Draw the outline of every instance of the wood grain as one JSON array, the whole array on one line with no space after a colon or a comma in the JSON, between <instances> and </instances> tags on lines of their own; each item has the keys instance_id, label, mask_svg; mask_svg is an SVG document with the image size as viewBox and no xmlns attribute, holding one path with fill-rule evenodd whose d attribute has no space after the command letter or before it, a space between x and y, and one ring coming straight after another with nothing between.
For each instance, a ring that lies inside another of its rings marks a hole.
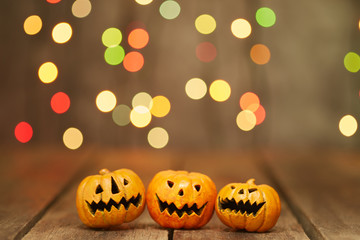
<instances>
[{"instance_id":1,"label":"wood grain","mask_svg":"<svg viewBox=\"0 0 360 240\"><path fill-rule=\"evenodd\" d=\"M88 153L83 151L74 152L61 150L59 155L59 149L49 148L25 148L20 151L4 148L0 158L0 180L1 184L0 189L0 239L12 239L15 237L21 237L41 216L49 205L55 200L57 195L64 189L75 173L87 158Z\"/></svg>"},{"instance_id":2,"label":"wood grain","mask_svg":"<svg viewBox=\"0 0 360 240\"><path fill-rule=\"evenodd\" d=\"M308 234L314 239L359 239L360 233L360 170L359 153L353 153L344 151L322 150L317 149L300 152L298 151L267 151L266 159L270 171L274 173L274 176L286 195L287 199L298 215Z\"/></svg>"}]
</instances>

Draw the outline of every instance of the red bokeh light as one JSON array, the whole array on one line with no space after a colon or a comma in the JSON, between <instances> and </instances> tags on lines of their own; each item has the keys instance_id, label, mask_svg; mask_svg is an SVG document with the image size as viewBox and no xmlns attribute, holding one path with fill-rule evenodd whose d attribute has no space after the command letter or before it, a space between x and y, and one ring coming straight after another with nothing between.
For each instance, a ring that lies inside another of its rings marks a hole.
<instances>
[{"instance_id":1,"label":"red bokeh light","mask_svg":"<svg viewBox=\"0 0 360 240\"><path fill-rule=\"evenodd\" d=\"M199 60L203 62L210 62L214 60L217 55L217 51L215 46L212 43L208 42L203 42L199 44L198 44L196 48L196 55Z\"/></svg>"},{"instance_id":2,"label":"red bokeh light","mask_svg":"<svg viewBox=\"0 0 360 240\"><path fill-rule=\"evenodd\" d=\"M59 93L54 94L51 100L51 107L55 113L61 114L66 112L69 109L70 105L70 99L67 94L66 94L62 92L57 92Z\"/></svg>"},{"instance_id":3,"label":"red bokeh light","mask_svg":"<svg viewBox=\"0 0 360 240\"><path fill-rule=\"evenodd\" d=\"M261 105L260 104L258 108L254 113L256 117L256 125L260 125L265 119L266 113L264 107Z\"/></svg>"},{"instance_id":4,"label":"red bokeh light","mask_svg":"<svg viewBox=\"0 0 360 240\"><path fill-rule=\"evenodd\" d=\"M50 3L55 4L61 1L62 0L45 0Z\"/></svg>"},{"instance_id":5,"label":"red bokeh light","mask_svg":"<svg viewBox=\"0 0 360 240\"><path fill-rule=\"evenodd\" d=\"M138 52L132 51L134 52L129 52L129 53L125 55L123 62L124 67L127 71L132 72L136 72L140 70L143 67L144 63L144 58L142 54Z\"/></svg>"},{"instance_id":6,"label":"red bokeh light","mask_svg":"<svg viewBox=\"0 0 360 240\"><path fill-rule=\"evenodd\" d=\"M26 142L30 141L33 135L33 130L30 124L26 122L19 122L15 128L15 136L18 141L22 143L26 143Z\"/></svg>"}]
</instances>

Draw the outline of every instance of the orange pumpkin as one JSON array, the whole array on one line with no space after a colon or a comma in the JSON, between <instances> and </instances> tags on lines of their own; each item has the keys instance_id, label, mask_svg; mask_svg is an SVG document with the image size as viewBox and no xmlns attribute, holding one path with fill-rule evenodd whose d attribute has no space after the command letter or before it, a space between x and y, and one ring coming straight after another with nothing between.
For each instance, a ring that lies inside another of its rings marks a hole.
<instances>
[{"instance_id":1,"label":"orange pumpkin","mask_svg":"<svg viewBox=\"0 0 360 240\"><path fill-rule=\"evenodd\" d=\"M105 228L131 221L138 217L143 212L145 205L145 188L140 178L132 171L128 169L122 169L111 172L105 168L99 171L100 175L89 176L82 180L82 181L78 187L76 197L76 205L79 217L84 224L90 227L97 228Z\"/></svg>"},{"instance_id":2,"label":"orange pumpkin","mask_svg":"<svg viewBox=\"0 0 360 240\"><path fill-rule=\"evenodd\" d=\"M146 198L149 213L156 222L163 227L170 228L176 228L195 229L204 226L211 218L213 214L215 201L217 192L215 185L209 177L203 174L192 172L166 170L168 171L162 171L156 174L150 183L148 187Z\"/></svg>"},{"instance_id":3,"label":"orange pumpkin","mask_svg":"<svg viewBox=\"0 0 360 240\"><path fill-rule=\"evenodd\" d=\"M244 229L250 232L264 232L272 228L276 223L280 214L281 206L279 197L276 191L271 187L267 185L256 185L253 178L244 183L232 183L227 185L221 189L217 197L215 209L218 217L224 224L235 229Z\"/></svg>"}]
</instances>

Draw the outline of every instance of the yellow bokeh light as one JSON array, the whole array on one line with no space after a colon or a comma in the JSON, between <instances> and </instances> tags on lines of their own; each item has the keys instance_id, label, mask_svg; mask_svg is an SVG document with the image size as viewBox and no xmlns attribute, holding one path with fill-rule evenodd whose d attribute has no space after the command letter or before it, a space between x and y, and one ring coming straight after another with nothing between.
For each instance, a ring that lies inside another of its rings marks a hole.
<instances>
[{"instance_id":1,"label":"yellow bokeh light","mask_svg":"<svg viewBox=\"0 0 360 240\"><path fill-rule=\"evenodd\" d=\"M148 134L148 141L150 145L154 148L159 149L163 148L167 145L169 140L169 136L166 130L160 127L156 127L152 129L151 129Z\"/></svg>"},{"instance_id":2,"label":"yellow bokeh light","mask_svg":"<svg viewBox=\"0 0 360 240\"><path fill-rule=\"evenodd\" d=\"M72 28L69 23L64 22L60 22L62 23L59 23L54 27L52 31L52 35L54 42L61 44L65 43L69 41L72 35Z\"/></svg>"},{"instance_id":3,"label":"yellow bokeh light","mask_svg":"<svg viewBox=\"0 0 360 240\"><path fill-rule=\"evenodd\" d=\"M29 16L24 22L24 25L23 25L25 33L29 35L34 35L41 31L42 25L42 21L40 17L36 15L31 15L33 16Z\"/></svg>"},{"instance_id":4,"label":"yellow bokeh light","mask_svg":"<svg viewBox=\"0 0 360 240\"><path fill-rule=\"evenodd\" d=\"M141 128L145 127L151 122L152 116L149 109L144 106L137 106L133 108L130 113L130 120L132 124L136 127Z\"/></svg>"},{"instance_id":5,"label":"yellow bokeh light","mask_svg":"<svg viewBox=\"0 0 360 240\"><path fill-rule=\"evenodd\" d=\"M358 126L356 119L353 116L349 115L345 115L344 118L343 116L339 122L339 129L342 134L347 137L354 135L357 130Z\"/></svg>"},{"instance_id":6,"label":"yellow bokeh light","mask_svg":"<svg viewBox=\"0 0 360 240\"><path fill-rule=\"evenodd\" d=\"M138 4L142 5L146 5L150 4L153 0L135 0Z\"/></svg>"},{"instance_id":7,"label":"yellow bokeh light","mask_svg":"<svg viewBox=\"0 0 360 240\"><path fill-rule=\"evenodd\" d=\"M44 83L50 83L54 81L57 78L58 74L58 70L55 64L51 62L45 62L39 67L38 74L40 80Z\"/></svg>"},{"instance_id":8,"label":"yellow bokeh light","mask_svg":"<svg viewBox=\"0 0 360 240\"><path fill-rule=\"evenodd\" d=\"M205 82L202 79L198 78L192 78L186 83L185 87L185 91L188 97L192 99L196 100L200 99L204 97L207 91L207 86Z\"/></svg>"},{"instance_id":9,"label":"yellow bokeh light","mask_svg":"<svg viewBox=\"0 0 360 240\"><path fill-rule=\"evenodd\" d=\"M153 105L150 111L151 111L151 114L157 117L162 117L166 116L169 112L171 107L170 102L166 97L162 96L157 96L152 99L153 103Z\"/></svg>"},{"instance_id":10,"label":"yellow bokeh light","mask_svg":"<svg viewBox=\"0 0 360 240\"><path fill-rule=\"evenodd\" d=\"M117 101L116 97L113 92L112 92L108 90L104 90L97 95L96 100L96 105L99 110L103 112L109 112L113 110L115 108Z\"/></svg>"},{"instance_id":11,"label":"yellow bokeh light","mask_svg":"<svg viewBox=\"0 0 360 240\"><path fill-rule=\"evenodd\" d=\"M231 31L234 36L241 39L246 38L251 34L252 29L250 23L246 20L241 18L233 21L231 25Z\"/></svg>"},{"instance_id":12,"label":"yellow bokeh light","mask_svg":"<svg viewBox=\"0 0 360 240\"><path fill-rule=\"evenodd\" d=\"M237 125L241 130L245 131L249 131L253 129L255 127L256 123L256 117L254 113L252 111L248 110L242 110L237 116L236 121Z\"/></svg>"},{"instance_id":13,"label":"yellow bokeh light","mask_svg":"<svg viewBox=\"0 0 360 240\"><path fill-rule=\"evenodd\" d=\"M216 26L216 22L214 18L210 15L207 14L203 14L196 18L195 22L195 26L198 32L199 32L202 34L209 34L213 32L215 30Z\"/></svg>"},{"instance_id":14,"label":"yellow bokeh light","mask_svg":"<svg viewBox=\"0 0 360 240\"><path fill-rule=\"evenodd\" d=\"M153 104L153 100L150 94L149 94L145 92L139 92L134 96L132 100L132 105L134 109L137 106L144 106L150 110Z\"/></svg>"},{"instance_id":15,"label":"yellow bokeh light","mask_svg":"<svg viewBox=\"0 0 360 240\"><path fill-rule=\"evenodd\" d=\"M83 141L83 136L81 132L81 131L76 128L71 127L66 130L63 135L63 141L65 146L70 149L73 150L77 149L82 145Z\"/></svg>"},{"instance_id":16,"label":"yellow bokeh light","mask_svg":"<svg viewBox=\"0 0 360 240\"><path fill-rule=\"evenodd\" d=\"M88 0L77 0L73 3L72 8L72 12L74 16L79 18L83 18L87 16L88 16L91 11L92 7L91 2Z\"/></svg>"},{"instance_id":17,"label":"yellow bokeh light","mask_svg":"<svg viewBox=\"0 0 360 240\"><path fill-rule=\"evenodd\" d=\"M219 80L215 80L210 86L209 91L211 97L216 101L221 102L225 101L230 97L231 93L231 89L230 85L225 81L220 79Z\"/></svg>"}]
</instances>

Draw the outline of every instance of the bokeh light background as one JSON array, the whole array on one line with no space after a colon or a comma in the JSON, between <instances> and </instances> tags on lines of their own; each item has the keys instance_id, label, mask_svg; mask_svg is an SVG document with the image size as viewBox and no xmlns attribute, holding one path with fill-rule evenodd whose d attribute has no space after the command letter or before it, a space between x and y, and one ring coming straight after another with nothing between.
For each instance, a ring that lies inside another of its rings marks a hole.
<instances>
[{"instance_id":1,"label":"bokeh light background","mask_svg":"<svg viewBox=\"0 0 360 240\"><path fill-rule=\"evenodd\" d=\"M1 100L0 140L2 144L57 144L74 151L84 145L100 145L126 147L144 146L155 149L178 148L244 148L256 146L339 146L356 147L359 142L358 122L360 118L360 18L358 1L302 1L290 2L277 0L181 1L145 0L103 1L75 0L31 0L23 2L2 1L0 9L2 35L0 56Z\"/></svg>"}]
</instances>

